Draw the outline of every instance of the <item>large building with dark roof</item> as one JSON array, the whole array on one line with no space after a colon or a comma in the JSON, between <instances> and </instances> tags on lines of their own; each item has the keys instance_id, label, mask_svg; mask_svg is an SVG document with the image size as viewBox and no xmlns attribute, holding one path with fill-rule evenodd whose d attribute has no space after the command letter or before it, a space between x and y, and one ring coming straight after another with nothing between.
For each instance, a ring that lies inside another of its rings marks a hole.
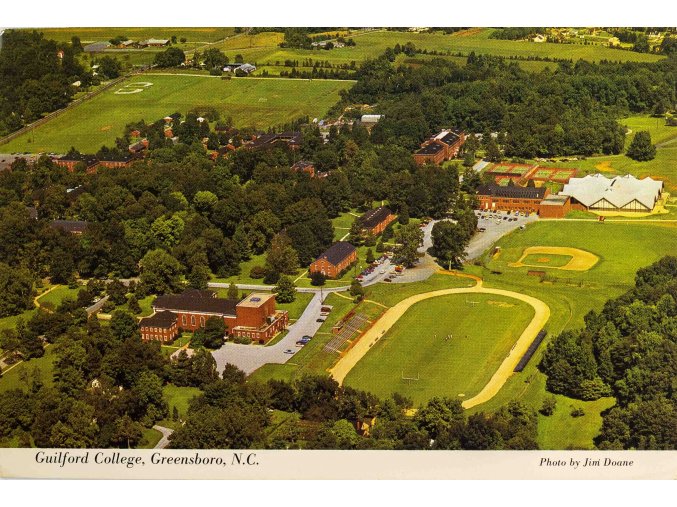
<instances>
[{"instance_id":1,"label":"large building with dark roof","mask_svg":"<svg viewBox=\"0 0 677 507\"><path fill-rule=\"evenodd\" d=\"M375 236L381 233L389 224L395 220L395 216L389 208L383 206L369 211L362 215L359 219L364 233Z\"/></svg>"},{"instance_id":2,"label":"large building with dark roof","mask_svg":"<svg viewBox=\"0 0 677 507\"><path fill-rule=\"evenodd\" d=\"M89 222L84 221L74 220L54 220L49 224L52 228L60 230L73 234L79 235L86 231Z\"/></svg>"},{"instance_id":3,"label":"large building with dark roof","mask_svg":"<svg viewBox=\"0 0 677 507\"><path fill-rule=\"evenodd\" d=\"M310 273L320 273L329 278L337 278L357 260L357 249L351 244L344 241L340 241L335 243L324 252L311 264L309 269Z\"/></svg>"},{"instance_id":4,"label":"large building with dark roof","mask_svg":"<svg viewBox=\"0 0 677 507\"><path fill-rule=\"evenodd\" d=\"M452 159L457 155L467 136L461 130L455 129L444 130L422 143L421 148L414 153L413 157L417 165L428 163L440 164L444 161Z\"/></svg>"},{"instance_id":5,"label":"large building with dark roof","mask_svg":"<svg viewBox=\"0 0 677 507\"><path fill-rule=\"evenodd\" d=\"M162 342L171 342L178 336L179 332L176 315L170 311L161 311L155 313L149 317L142 318L139 324L142 339L147 340L158 340Z\"/></svg>"},{"instance_id":6,"label":"large building with dark roof","mask_svg":"<svg viewBox=\"0 0 677 507\"><path fill-rule=\"evenodd\" d=\"M287 131L280 133L269 133L263 134L244 146L254 150L272 147L277 144L285 144L292 150L300 149L301 139L302 141L302 135L300 131Z\"/></svg>"},{"instance_id":7,"label":"large building with dark roof","mask_svg":"<svg viewBox=\"0 0 677 507\"><path fill-rule=\"evenodd\" d=\"M489 184L480 186L477 193L481 210L498 211L519 211L527 213L540 212L540 204L549 194L549 190L545 187L500 186L496 184Z\"/></svg>"},{"instance_id":8,"label":"large building with dark roof","mask_svg":"<svg viewBox=\"0 0 677 507\"><path fill-rule=\"evenodd\" d=\"M64 156L52 159L53 163L58 166L66 168L70 172L74 172L78 164L83 164L86 172L91 173L95 172L97 165L98 167L99 161L95 155L81 154L77 154L75 155L64 155Z\"/></svg>"},{"instance_id":9,"label":"large building with dark roof","mask_svg":"<svg viewBox=\"0 0 677 507\"><path fill-rule=\"evenodd\" d=\"M180 294L158 296L152 305L156 315L162 312L168 312L175 315L178 329L193 331L205 326L207 320L212 317L223 318L229 336L247 338L263 344L285 328L288 322L288 313L276 309L275 294L254 293L241 300L219 298L211 291L202 291L190 290Z\"/></svg>"}]
</instances>

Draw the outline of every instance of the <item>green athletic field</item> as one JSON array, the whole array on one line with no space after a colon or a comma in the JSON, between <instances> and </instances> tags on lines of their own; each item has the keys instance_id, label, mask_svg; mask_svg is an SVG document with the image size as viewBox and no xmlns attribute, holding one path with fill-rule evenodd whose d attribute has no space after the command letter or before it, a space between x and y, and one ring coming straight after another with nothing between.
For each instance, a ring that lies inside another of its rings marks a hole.
<instances>
[{"instance_id":1,"label":"green athletic field","mask_svg":"<svg viewBox=\"0 0 677 507\"><path fill-rule=\"evenodd\" d=\"M254 126L262 129L287 122L299 116L321 117L339 99L339 90L348 88L352 83L348 81L317 81L243 78L227 80L206 76L202 77L150 74L133 78L77 106L30 132L0 147L3 152L50 152L65 153L72 146L83 152L96 152L104 143L112 147L116 137L122 135L125 124L139 120L154 121L177 111L183 114L195 106L208 105L216 107L224 117L232 117L236 126ZM143 90L139 92L122 94L116 92L130 92L134 90ZM142 83L153 83L146 87L138 86Z\"/></svg>"},{"instance_id":2,"label":"green athletic field","mask_svg":"<svg viewBox=\"0 0 677 507\"><path fill-rule=\"evenodd\" d=\"M485 266L468 266L465 270L485 278L485 286L502 288L528 294L544 301L551 308L551 316L547 326L549 334L523 372L512 376L493 399L470 410L470 412L493 411L513 400L521 401L536 410L540 409L544 399L551 395L545 391L545 376L537 370L537 366L549 341L563 330L582 328L584 316L591 310L600 311L607 300L617 297L633 286L636 271L677 250L677 223L653 223L640 220L632 223L543 221L530 225L524 230L517 230L495 243L503 249L498 259L491 260L489 254L484 257ZM557 395L557 409L552 417L539 416L538 445L544 449L593 448L592 440L599 430L601 423L600 412L613 404L613 399L604 399L591 402L584 402ZM542 283L538 277L527 276L528 268L510 268L508 263L517 261L526 247L541 245L566 246L587 250L599 256L600 260L591 270L584 272L548 270L548 278ZM571 406L584 408L585 416L576 419L570 416Z\"/></svg>"},{"instance_id":3,"label":"green athletic field","mask_svg":"<svg viewBox=\"0 0 677 507\"><path fill-rule=\"evenodd\" d=\"M473 294L442 296L418 303L406 312L385 335L349 373L345 380L346 385L371 392L384 398L395 392L411 397L415 403L421 403L435 396L470 398L479 392L490 379L534 314L533 309L525 303L514 299L495 295Z\"/></svg>"}]
</instances>

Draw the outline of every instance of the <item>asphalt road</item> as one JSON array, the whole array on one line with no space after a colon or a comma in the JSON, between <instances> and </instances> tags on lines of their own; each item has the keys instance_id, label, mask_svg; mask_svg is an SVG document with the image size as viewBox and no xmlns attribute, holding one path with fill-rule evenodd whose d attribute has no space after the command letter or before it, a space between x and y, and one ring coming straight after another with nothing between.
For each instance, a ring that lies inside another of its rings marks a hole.
<instances>
[{"instance_id":1,"label":"asphalt road","mask_svg":"<svg viewBox=\"0 0 677 507\"><path fill-rule=\"evenodd\" d=\"M159 442L155 445L154 449L163 449L167 447L169 443L169 439L168 437L172 434L174 430L165 427L154 425L153 428L154 429L161 432L163 436Z\"/></svg>"}]
</instances>

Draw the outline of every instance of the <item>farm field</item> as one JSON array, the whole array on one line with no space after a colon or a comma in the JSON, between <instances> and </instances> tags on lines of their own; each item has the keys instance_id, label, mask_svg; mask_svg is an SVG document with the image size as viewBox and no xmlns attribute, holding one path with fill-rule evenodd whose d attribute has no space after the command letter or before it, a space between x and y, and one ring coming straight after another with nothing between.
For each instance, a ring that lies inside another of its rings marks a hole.
<instances>
[{"instance_id":1,"label":"farm field","mask_svg":"<svg viewBox=\"0 0 677 507\"><path fill-rule=\"evenodd\" d=\"M433 50L467 55L471 52L478 54L490 54L507 58L512 57L544 57L596 61L604 59L612 61L635 61L648 62L660 60L661 56L616 50L601 46L593 45L541 43L488 39L492 29L473 29L452 34L436 33L416 33L380 30L375 30L358 33L349 33L345 36L355 39L356 46L323 50L307 50L279 48L279 38L272 34L259 34L253 37L237 36L216 45L231 58L240 53L247 60L255 61L259 65L274 64L288 59L301 61L308 58L321 61L328 61L333 64L349 64L378 56L388 47L392 47L398 43L402 45L412 41L418 49Z\"/></svg>"},{"instance_id":2,"label":"farm field","mask_svg":"<svg viewBox=\"0 0 677 507\"><path fill-rule=\"evenodd\" d=\"M470 398L479 392L492 376L534 314L533 309L526 303L511 298L495 295L474 294L442 296L418 303L408 310L385 335L348 374L345 380L346 385L371 392L384 398L396 392L412 398L417 405L435 396ZM404 381L402 377L420 379Z\"/></svg>"},{"instance_id":3,"label":"farm field","mask_svg":"<svg viewBox=\"0 0 677 507\"><path fill-rule=\"evenodd\" d=\"M321 116L338 100L338 91L350 86L352 82L289 80L273 80L249 78L225 80L207 76L201 77L152 74L132 78L119 87L112 88L98 96L75 107L43 125L3 146L2 151L59 152L65 153L72 145L82 152L96 152L104 143L112 147L116 137L120 136L127 123L140 120L153 121L177 111L183 114L195 106L207 104L215 107L225 116L231 116L236 126L254 126L258 128L265 128L286 122L302 115ZM138 93L117 94L123 87L127 90L142 89ZM134 87L139 84L151 82L152 86Z\"/></svg>"}]
</instances>

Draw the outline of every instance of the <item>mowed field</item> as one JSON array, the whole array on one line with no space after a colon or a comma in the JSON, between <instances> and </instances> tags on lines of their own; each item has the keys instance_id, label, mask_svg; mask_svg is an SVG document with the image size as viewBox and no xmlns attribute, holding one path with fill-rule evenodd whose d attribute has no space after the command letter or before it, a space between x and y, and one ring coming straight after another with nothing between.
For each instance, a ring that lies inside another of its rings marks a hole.
<instances>
[{"instance_id":1,"label":"mowed field","mask_svg":"<svg viewBox=\"0 0 677 507\"><path fill-rule=\"evenodd\" d=\"M540 409L544 399L551 395L545 391L546 376L538 371L537 366L549 342L564 330L581 328L584 324L583 318L591 310L600 311L607 300L617 297L632 287L637 270L677 251L677 224L636 221L632 223L544 221L529 225L525 230L517 230L497 242L503 252L495 260L487 253L483 259L486 267L469 266L465 269L484 278L485 286L502 288L524 293L544 301L551 308L551 316L547 326L548 336L522 373L513 375L493 399L470 410L470 412L493 411L513 400L521 401L536 410ZM600 412L613 405L614 399L607 398L591 402L585 402L558 395L556 414L550 418L539 414L539 444L543 449L592 448L592 439L599 431L601 423ZM583 272L566 271L541 267L548 274L545 281L527 275L528 267L517 268L509 267L509 263L517 261L526 247L543 245L576 247L593 253L601 259L591 270ZM584 408L584 417L574 418L569 415L572 407Z\"/></svg>"},{"instance_id":2,"label":"mowed field","mask_svg":"<svg viewBox=\"0 0 677 507\"><path fill-rule=\"evenodd\" d=\"M344 381L346 385L371 392L384 398L396 392L411 397L417 405L435 396L470 398L479 392L489 380L533 316L534 311L529 305L515 299L494 295L473 294L442 296L418 303L408 310L386 334L349 373Z\"/></svg>"},{"instance_id":3,"label":"mowed field","mask_svg":"<svg viewBox=\"0 0 677 507\"><path fill-rule=\"evenodd\" d=\"M236 126L254 126L262 129L289 121L300 116L320 117L339 99L339 90L349 87L353 82L290 80L277 80L246 78L225 80L208 76L172 75L150 74L133 78L67 111L61 115L1 147L2 152L66 152L72 146L83 152L97 151L104 144L112 146L116 137L121 136L126 124L143 119L150 122L176 112L184 114L193 107L203 105L215 106L224 117L232 117ZM136 89L143 90L136 93L115 93L120 91L128 92ZM144 88L143 83L153 83Z\"/></svg>"}]
</instances>

